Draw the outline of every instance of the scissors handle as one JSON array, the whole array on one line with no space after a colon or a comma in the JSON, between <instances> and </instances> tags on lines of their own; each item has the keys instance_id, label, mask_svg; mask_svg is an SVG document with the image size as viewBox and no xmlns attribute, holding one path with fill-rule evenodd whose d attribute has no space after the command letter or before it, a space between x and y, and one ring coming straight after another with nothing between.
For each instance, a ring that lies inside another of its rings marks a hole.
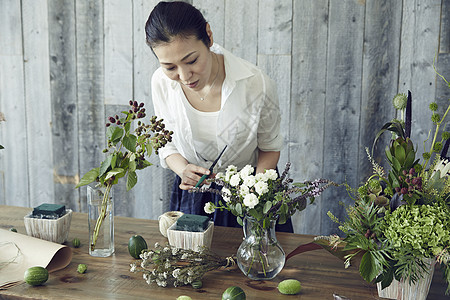
<instances>
[{"instance_id":1,"label":"scissors handle","mask_svg":"<svg viewBox=\"0 0 450 300\"><path fill-rule=\"evenodd\" d=\"M203 175L200 179L195 186L195 188L199 187L199 185L209 176L207 175Z\"/></svg>"}]
</instances>

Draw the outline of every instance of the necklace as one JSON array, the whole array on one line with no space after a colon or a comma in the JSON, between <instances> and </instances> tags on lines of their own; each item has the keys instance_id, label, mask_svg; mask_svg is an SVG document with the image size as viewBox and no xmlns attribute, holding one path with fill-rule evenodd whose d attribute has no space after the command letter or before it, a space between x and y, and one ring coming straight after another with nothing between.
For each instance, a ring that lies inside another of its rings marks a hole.
<instances>
[{"instance_id":1,"label":"necklace","mask_svg":"<svg viewBox=\"0 0 450 300\"><path fill-rule=\"evenodd\" d=\"M220 67L219 66L219 62L217 56L217 54L213 54L215 55L218 67L218 70L217 71L214 79L213 82L209 88L206 94L202 97L199 95L201 101L204 101L213 87L215 83L218 76Z\"/></svg>"}]
</instances>

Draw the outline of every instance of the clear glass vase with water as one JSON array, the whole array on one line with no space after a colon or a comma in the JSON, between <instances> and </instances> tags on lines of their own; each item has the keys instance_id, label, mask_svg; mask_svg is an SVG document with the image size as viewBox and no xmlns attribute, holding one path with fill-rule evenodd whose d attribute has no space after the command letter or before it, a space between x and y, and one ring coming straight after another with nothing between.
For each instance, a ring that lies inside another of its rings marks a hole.
<instances>
[{"instance_id":1,"label":"clear glass vase with water","mask_svg":"<svg viewBox=\"0 0 450 300\"><path fill-rule=\"evenodd\" d=\"M89 237L89 253L91 256L102 257L108 257L114 253L114 203L113 190L102 187L95 187L87 186L87 193L88 215Z\"/></svg>"}]
</instances>

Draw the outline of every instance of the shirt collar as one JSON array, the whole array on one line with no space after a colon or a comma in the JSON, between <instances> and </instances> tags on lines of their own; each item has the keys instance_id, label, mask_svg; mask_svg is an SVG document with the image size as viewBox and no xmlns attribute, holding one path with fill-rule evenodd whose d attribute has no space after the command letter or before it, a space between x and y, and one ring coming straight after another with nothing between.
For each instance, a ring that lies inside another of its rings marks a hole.
<instances>
[{"instance_id":1,"label":"shirt collar","mask_svg":"<svg viewBox=\"0 0 450 300\"><path fill-rule=\"evenodd\" d=\"M213 52L224 55L224 61L226 73L226 79L228 80L237 81L253 76L254 74L252 71L242 59L234 55L230 52L219 45L214 43L210 50Z\"/></svg>"},{"instance_id":2,"label":"shirt collar","mask_svg":"<svg viewBox=\"0 0 450 300\"><path fill-rule=\"evenodd\" d=\"M210 50L215 53L224 55L224 61L226 73L226 79L232 81L237 81L253 76L254 72L244 63L242 59L241 59L219 45L214 43ZM171 81L170 85L173 90L178 86L178 82L173 80L169 80Z\"/></svg>"}]
</instances>

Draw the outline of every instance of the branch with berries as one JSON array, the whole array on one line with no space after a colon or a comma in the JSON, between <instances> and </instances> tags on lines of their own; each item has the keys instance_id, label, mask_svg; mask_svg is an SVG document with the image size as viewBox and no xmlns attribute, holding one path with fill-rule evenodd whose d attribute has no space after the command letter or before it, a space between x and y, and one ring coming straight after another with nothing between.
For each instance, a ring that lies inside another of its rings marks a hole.
<instances>
[{"instance_id":1,"label":"branch with berries","mask_svg":"<svg viewBox=\"0 0 450 300\"><path fill-rule=\"evenodd\" d=\"M95 246L101 224L106 215L106 209L110 191L113 185L118 183L120 178L126 177L126 187L128 191L136 185L137 181L137 176L136 171L140 170L152 165L146 158L151 156L154 149L156 154L158 154L158 150L172 140L172 136L173 132L166 129L162 119L158 120L156 116L150 117L150 124L145 124L142 119L146 117L144 103L140 103L130 100L130 110L122 112L123 116L116 115L108 117L106 134L107 142L107 147L102 151L109 154L99 167L94 168L86 173L81 179L76 188L89 184L95 181L101 186L106 188L102 201L102 210L97 221L94 231L91 247L92 251ZM133 121L137 121L137 126L133 131L132 126Z\"/></svg>"}]
</instances>

